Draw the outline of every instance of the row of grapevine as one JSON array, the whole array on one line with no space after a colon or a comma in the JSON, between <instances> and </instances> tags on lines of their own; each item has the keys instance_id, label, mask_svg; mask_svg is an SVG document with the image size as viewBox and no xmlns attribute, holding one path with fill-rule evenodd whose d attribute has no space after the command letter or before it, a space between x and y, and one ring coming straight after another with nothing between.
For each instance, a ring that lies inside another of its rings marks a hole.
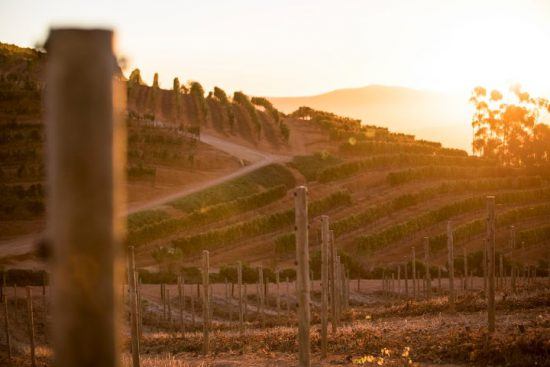
<instances>
[{"instance_id":1,"label":"row of grapevine","mask_svg":"<svg viewBox=\"0 0 550 367\"><path fill-rule=\"evenodd\" d=\"M264 216L245 222L239 223L222 228L187 237L180 238L172 241L172 246L181 248L184 253L193 253L205 249L211 249L223 246L245 238L259 235L271 232L290 225L294 222L294 208ZM308 207L310 217L314 217L319 215L339 206L351 204L351 198L348 192L339 191L321 199L309 203Z\"/></svg>"},{"instance_id":2,"label":"row of grapevine","mask_svg":"<svg viewBox=\"0 0 550 367\"><path fill-rule=\"evenodd\" d=\"M360 251L367 252L377 250L394 242L402 239L409 235L427 227L449 219L457 215L481 209L485 207L486 203L486 196L476 196L442 206L436 209L431 210L405 222L395 224L377 233L361 236L355 239L355 243ZM550 188L543 188L534 190L516 191L508 192L499 194L496 198L496 204L517 204L550 200Z\"/></svg>"},{"instance_id":3,"label":"row of grapevine","mask_svg":"<svg viewBox=\"0 0 550 367\"><path fill-rule=\"evenodd\" d=\"M543 204L512 209L499 214L496 223L497 227L503 227L508 226L526 219L550 215L550 204L546 203ZM474 220L456 227L453 232L455 244L472 239L473 237L486 232L486 218ZM441 233L436 236L430 237L430 248L433 253L445 249L447 240L446 233ZM534 230L531 234L529 230L519 233L519 245L523 241L531 239L535 241L540 237L544 240L544 235L548 238L547 236L549 229L540 228L540 232ZM527 242L525 244L531 244L536 242Z\"/></svg>"},{"instance_id":4,"label":"row of grapevine","mask_svg":"<svg viewBox=\"0 0 550 367\"><path fill-rule=\"evenodd\" d=\"M446 194L453 193L453 194L476 191L515 189L523 189L536 187L540 187L542 184L540 177L520 177L518 178L501 178L491 179L469 180L445 182L432 187L427 188L415 193L400 195L387 202L371 206L360 212L332 222L331 227L337 237L343 234L362 227L371 223L385 216L393 214L398 210L404 209L440 196ZM274 242L276 253L282 254L287 253L291 253L294 249L295 238L293 233L287 233L277 237Z\"/></svg>"},{"instance_id":5,"label":"row of grapevine","mask_svg":"<svg viewBox=\"0 0 550 367\"><path fill-rule=\"evenodd\" d=\"M288 189L295 185L295 179L291 172L285 167L279 164L272 164L256 170L248 174L190 195L180 199L175 200L169 204L175 208L185 212L190 212L205 207L225 202L230 201L256 193L262 188L269 188L274 186L283 185Z\"/></svg>"},{"instance_id":6,"label":"row of grapevine","mask_svg":"<svg viewBox=\"0 0 550 367\"><path fill-rule=\"evenodd\" d=\"M497 166L475 167L468 167L454 166L450 167L438 166L429 166L425 167L413 168L401 171L388 173L387 178L388 183L392 185L397 185L423 179L434 178L451 178L455 179L462 178L487 177L520 176L526 173L524 170L517 168Z\"/></svg>"},{"instance_id":7,"label":"row of grapevine","mask_svg":"<svg viewBox=\"0 0 550 367\"><path fill-rule=\"evenodd\" d=\"M398 142L376 141L370 141L350 142L348 141L340 145L339 149L341 153L349 155L361 155L361 156L377 154L403 153L418 154L435 154L466 157L468 155L466 151L460 149L450 148L445 148L417 142Z\"/></svg>"},{"instance_id":8,"label":"row of grapevine","mask_svg":"<svg viewBox=\"0 0 550 367\"><path fill-rule=\"evenodd\" d=\"M477 167L490 165L493 162L475 157L448 156L413 154L396 154L394 155L383 155L375 156L364 159L347 162L341 164L326 168L318 173L318 181L325 183L346 178L365 171L376 168L396 166L448 165L461 166Z\"/></svg>"},{"instance_id":9,"label":"row of grapevine","mask_svg":"<svg viewBox=\"0 0 550 367\"><path fill-rule=\"evenodd\" d=\"M415 193L401 195L387 202L371 206L359 213L348 216L339 220L334 221L331 226L337 236L362 227L392 213L438 197L447 194L457 194L467 192L481 192L489 190L520 189L524 189L542 186L542 180L538 177L521 177L519 178L502 178L454 181L445 182L438 185L421 190Z\"/></svg>"},{"instance_id":10,"label":"row of grapevine","mask_svg":"<svg viewBox=\"0 0 550 367\"><path fill-rule=\"evenodd\" d=\"M517 234L517 243L524 245L532 245L540 243L546 241L550 241L550 225L546 225L544 226L530 229L521 231Z\"/></svg>"},{"instance_id":11,"label":"row of grapevine","mask_svg":"<svg viewBox=\"0 0 550 367\"><path fill-rule=\"evenodd\" d=\"M131 229L128 236L128 244L135 246L169 235L193 226L202 225L227 217L267 205L285 196L287 191L285 185L280 185L261 192L257 193L230 201L220 203L194 210L189 215L175 218L169 218L144 225L138 228Z\"/></svg>"}]
</instances>

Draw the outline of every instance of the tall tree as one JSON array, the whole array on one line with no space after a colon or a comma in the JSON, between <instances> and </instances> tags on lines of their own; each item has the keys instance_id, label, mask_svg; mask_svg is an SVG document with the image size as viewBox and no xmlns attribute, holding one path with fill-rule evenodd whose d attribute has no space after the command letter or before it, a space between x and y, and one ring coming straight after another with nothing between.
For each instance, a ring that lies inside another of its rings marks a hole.
<instances>
[{"instance_id":1,"label":"tall tree","mask_svg":"<svg viewBox=\"0 0 550 367\"><path fill-rule=\"evenodd\" d=\"M550 114L550 102L544 98L536 98L525 92L517 85L510 89L510 94L506 96L496 89L488 93L484 87L477 87L473 90L470 102L476 107L472 119L472 125L474 132L472 145L474 154L496 159L502 164L510 166L533 166L546 165L550 163L550 144L549 127L541 121Z\"/></svg>"}]
</instances>

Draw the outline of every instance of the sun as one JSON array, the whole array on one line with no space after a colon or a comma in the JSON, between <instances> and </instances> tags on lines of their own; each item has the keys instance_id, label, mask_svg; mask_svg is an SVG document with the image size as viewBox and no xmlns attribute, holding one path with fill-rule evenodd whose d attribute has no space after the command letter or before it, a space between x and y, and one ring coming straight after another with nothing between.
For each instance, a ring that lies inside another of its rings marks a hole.
<instances>
[{"instance_id":1,"label":"sun","mask_svg":"<svg viewBox=\"0 0 550 367\"><path fill-rule=\"evenodd\" d=\"M535 24L520 18L496 16L492 18L474 19L452 29L431 52L431 60L424 60L428 66L424 74L425 82L437 87L446 85L452 89L472 88L477 85L504 90L516 83L521 83L526 89L540 93L547 93L549 89L548 72L548 60L550 60L550 50L547 46L549 35Z\"/></svg>"}]
</instances>

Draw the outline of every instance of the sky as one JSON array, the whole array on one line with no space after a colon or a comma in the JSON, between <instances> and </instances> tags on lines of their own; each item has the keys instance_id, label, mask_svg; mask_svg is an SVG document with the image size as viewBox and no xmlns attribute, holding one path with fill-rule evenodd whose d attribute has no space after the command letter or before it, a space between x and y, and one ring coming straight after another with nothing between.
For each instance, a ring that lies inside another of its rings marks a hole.
<instances>
[{"instance_id":1,"label":"sky","mask_svg":"<svg viewBox=\"0 0 550 367\"><path fill-rule=\"evenodd\" d=\"M176 75L181 81L198 80L208 91L217 85L229 92L242 90L251 95L274 96L314 95L339 88L357 87L373 84L394 85L429 90L464 93L477 85L504 88L514 83L520 83L529 91L550 97L550 0L422 0L343 0L337 1L309 0L287 0L269 1L249 0L171 1L155 0L111 1L43 0L0 0L0 41L25 46L32 46L45 42L50 27L71 26L112 28L116 30L116 48L118 55L127 59L127 72L138 66L146 82L151 83L154 72L159 72L161 87L170 88Z\"/></svg>"}]
</instances>

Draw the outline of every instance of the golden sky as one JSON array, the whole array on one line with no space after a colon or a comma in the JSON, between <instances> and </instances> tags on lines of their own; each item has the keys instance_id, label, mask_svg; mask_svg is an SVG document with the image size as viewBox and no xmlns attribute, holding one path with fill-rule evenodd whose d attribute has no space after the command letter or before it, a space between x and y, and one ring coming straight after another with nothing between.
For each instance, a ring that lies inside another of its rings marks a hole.
<instances>
[{"instance_id":1,"label":"golden sky","mask_svg":"<svg viewBox=\"0 0 550 367\"><path fill-rule=\"evenodd\" d=\"M129 60L129 68L139 67L146 81L150 82L155 71L159 72L162 87L169 88L175 75L183 81L198 80L209 90L216 84L229 91L242 90L253 95L276 96L311 95L338 88L377 84L407 86L414 88L463 93L478 84L503 87L519 81L526 89L545 95L550 95L550 0L468 0L458 1L428 0L420 1L406 0L308 1L288 0L270 1L248 0L224 1L151 1L1 0L0 5L0 41L28 46L44 41L49 27L70 25L112 27L117 29L117 50Z\"/></svg>"}]
</instances>

